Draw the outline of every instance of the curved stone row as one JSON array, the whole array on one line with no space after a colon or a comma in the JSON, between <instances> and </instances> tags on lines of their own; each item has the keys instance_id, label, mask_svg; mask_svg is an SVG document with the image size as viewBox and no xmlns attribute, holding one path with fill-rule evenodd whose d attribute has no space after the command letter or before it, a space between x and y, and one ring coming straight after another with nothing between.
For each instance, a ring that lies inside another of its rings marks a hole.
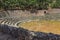
<instances>
[{"instance_id":1,"label":"curved stone row","mask_svg":"<svg viewBox=\"0 0 60 40\"><path fill-rule=\"evenodd\" d=\"M16 23L18 20L17 19L13 19L9 18L10 19L0 19L0 24L4 24L11 25L17 26Z\"/></svg>"}]
</instances>

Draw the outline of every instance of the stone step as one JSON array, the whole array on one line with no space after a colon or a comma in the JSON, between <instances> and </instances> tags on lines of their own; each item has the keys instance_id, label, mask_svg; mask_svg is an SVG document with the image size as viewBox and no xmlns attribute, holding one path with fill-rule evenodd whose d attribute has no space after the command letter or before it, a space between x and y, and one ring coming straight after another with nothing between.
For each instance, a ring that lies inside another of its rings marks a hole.
<instances>
[{"instance_id":1,"label":"stone step","mask_svg":"<svg viewBox=\"0 0 60 40\"><path fill-rule=\"evenodd\" d=\"M6 21L4 21L0 24L5 24Z\"/></svg>"},{"instance_id":2,"label":"stone step","mask_svg":"<svg viewBox=\"0 0 60 40\"><path fill-rule=\"evenodd\" d=\"M17 25L15 24L19 21L15 21L14 20L13 25Z\"/></svg>"},{"instance_id":3,"label":"stone step","mask_svg":"<svg viewBox=\"0 0 60 40\"><path fill-rule=\"evenodd\" d=\"M2 23L4 21L3 19L0 23Z\"/></svg>"},{"instance_id":4,"label":"stone step","mask_svg":"<svg viewBox=\"0 0 60 40\"><path fill-rule=\"evenodd\" d=\"M9 21L5 20L4 24L7 24L5 23Z\"/></svg>"},{"instance_id":5,"label":"stone step","mask_svg":"<svg viewBox=\"0 0 60 40\"><path fill-rule=\"evenodd\" d=\"M8 24L11 25L13 23L11 22Z\"/></svg>"},{"instance_id":6,"label":"stone step","mask_svg":"<svg viewBox=\"0 0 60 40\"><path fill-rule=\"evenodd\" d=\"M0 20L0 24L1 24L3 20Z\"/></svg>"},{"instance_id":7,"label":"stone step","mask_svg":"<svg viewBox=\"0 0 60 40\"><path fill-rule=\"evenodd\" d=\"M7 24L8 24L8 22L4 23Z\"/></svg>"}]
</instances>

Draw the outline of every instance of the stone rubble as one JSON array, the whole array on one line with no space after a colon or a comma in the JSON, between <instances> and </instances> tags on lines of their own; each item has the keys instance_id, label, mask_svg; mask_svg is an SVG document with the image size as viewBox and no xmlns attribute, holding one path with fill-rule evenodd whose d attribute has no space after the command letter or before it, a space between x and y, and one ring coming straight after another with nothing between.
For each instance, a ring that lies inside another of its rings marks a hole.
<instances>
[{"instance_id":1,"label":"stone rubble","mask_svg":"<svg viewBox=\"0 0 60 40\"><path fill-rule=\"evenodd\" d=\"M5 38L4 36L1 37L0 38L2 40L60 40L60 35L55 34L51 33L47 33L39 32L32 32L22 28L18 28L6 25L1 25L0 23L0 32L4 32L3 33L3 35L5 34L6 37L9 33L10 37L9 35L6 39ZM2 33L0 33L1 34L2 34ZM3 39L3 38L4 38L5 39ZM1 36L1 35L0 35L0 36Z\"/></svg>"}]
</instances>

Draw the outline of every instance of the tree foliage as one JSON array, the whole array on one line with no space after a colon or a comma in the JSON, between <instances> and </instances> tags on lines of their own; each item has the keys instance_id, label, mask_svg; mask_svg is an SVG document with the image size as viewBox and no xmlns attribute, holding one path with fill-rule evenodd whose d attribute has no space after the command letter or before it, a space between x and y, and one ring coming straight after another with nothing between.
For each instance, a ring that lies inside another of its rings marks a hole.
<instances>
[{"instance_id":1,"label":"tree foliage","mask_svg":"<svg viewBox=\"0 0 60 40\"><path fill-rule=\"evenodd\" d=\"M0 8L7 8L7 9L11 8L15 8L28 9L48 9L49 5L51 7L56 7L60 6L60 0L0 0ZM54 2L55 1L57 2Z\"/></svg>"}]
</instances>

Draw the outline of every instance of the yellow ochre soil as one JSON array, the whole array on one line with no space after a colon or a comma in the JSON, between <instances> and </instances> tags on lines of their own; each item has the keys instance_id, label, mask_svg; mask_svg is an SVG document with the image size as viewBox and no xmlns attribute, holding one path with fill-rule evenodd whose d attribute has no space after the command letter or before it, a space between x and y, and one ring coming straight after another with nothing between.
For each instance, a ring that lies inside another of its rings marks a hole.
<instances>
[{"instance_id":1,"label":"yellow ochre soil","mask_svg":"<svg viewBox=\"0 0 60 40\"><path fill-rule=\"evenodd\" d=\"M60 21L56 21L48 20L50 21L46 20L41 20L43 21L35 21L23 22L18 25L19 26L25 29L32 31L39 32L52 33L56 34L60 34Z\"/></svg>"}]
</instances>

